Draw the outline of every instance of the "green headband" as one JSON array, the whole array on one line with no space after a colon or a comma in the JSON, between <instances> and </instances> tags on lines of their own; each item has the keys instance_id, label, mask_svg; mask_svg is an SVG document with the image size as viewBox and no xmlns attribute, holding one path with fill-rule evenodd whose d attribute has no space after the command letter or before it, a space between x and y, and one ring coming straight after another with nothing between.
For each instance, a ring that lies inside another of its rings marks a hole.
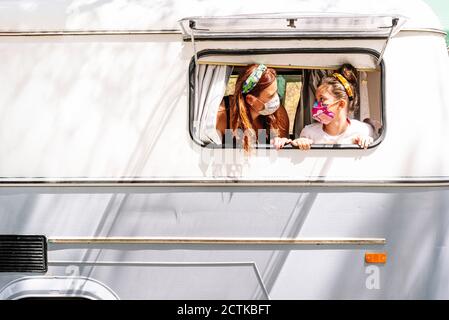
<instances>
[{"instance_id":1,"label":"green headband","mask_svg":"<svg viewBox=\"0 0 449 320\"><path fill-rule=\"evenodd\" d=\"M260 79L262 75L266 70L267 68L264 64L260 64L249 76L244 82L242 88L242 94L246 94L252 90L256 86Z\"/></svg>"}]
</instances>

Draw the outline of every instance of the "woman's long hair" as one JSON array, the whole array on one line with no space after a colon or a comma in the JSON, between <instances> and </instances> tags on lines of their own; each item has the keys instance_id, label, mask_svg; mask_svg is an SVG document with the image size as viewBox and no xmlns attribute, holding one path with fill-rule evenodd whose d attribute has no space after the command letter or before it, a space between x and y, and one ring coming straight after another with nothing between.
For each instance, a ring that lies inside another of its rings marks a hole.
<instances>
[{"instance_id":1,"label":"woman's long hair","mask_svg":"<svg viewBox=\"0 0 449 320\"><path fill-rule=\"evenodd\" d=\"M271 68L267 68L263 73L260 79L254 88L246 94L242 94L243 83L259 65L257 64L250 65L240 73L236 83L234 97L233 101L231 103L231 117L230 126L236 136L236 130L241 129L243 132L243 139L242 143L243 147L246 151L249 151L251 147L251 143L255 142L257 138L257 133L255 129L255 125L252 119L250 110L251 106L246 101L246 95L249 94L258 97L262 91L271 85L276 79L276 71ZM276 113L266 116L268 125L270 130L279 130L279 122Z\"/></svg>"}]
</instances>

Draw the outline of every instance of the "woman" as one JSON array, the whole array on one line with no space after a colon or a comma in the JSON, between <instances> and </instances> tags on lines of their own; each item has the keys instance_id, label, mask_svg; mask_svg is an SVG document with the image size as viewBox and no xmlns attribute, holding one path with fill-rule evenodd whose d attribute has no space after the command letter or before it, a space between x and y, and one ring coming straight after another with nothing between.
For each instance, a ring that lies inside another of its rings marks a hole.
<instances>
[{"instance_id":1,"label":"woman","mask_svg":"<svg viewBox=\"0 0 449 320\"><path fill-rule=\"evenodd\" d=\"M357 92L357 71L352 65L346 64L341 67L337 73L322 79L319 86L316 91L316 101L313 107L312 112L313 118L319 122L304 127L300 134L300 138L292 141L292 145L299 147L302 150L309 150L312 143L323 144L357 144L362 148L367 148L373 141L373 128L368 124L348 117L349 111L353 112L357 106L358 97Z\"/></svg>"},{"instance_id":2,"label":"woman","mask_svg":"<svg viewBox=\"0 0 449 320\"><path fill-rule=\"evenodd\" d=\"M267 140L262 143L272 142L278 150L291 141L288 137L289 121L287 113L284 107L280 105L280 100L277 92L276 71L261 64L252 64L242 71L239 76L236 83L234 95L229 98L229 102L224 99L221 104L218 112L216 128L225 140L225 129L231 129L233 138L241 143L244 149L249 152L251 145L257 141L260 133L266 133Z\"/></svg>"}]
</instances>

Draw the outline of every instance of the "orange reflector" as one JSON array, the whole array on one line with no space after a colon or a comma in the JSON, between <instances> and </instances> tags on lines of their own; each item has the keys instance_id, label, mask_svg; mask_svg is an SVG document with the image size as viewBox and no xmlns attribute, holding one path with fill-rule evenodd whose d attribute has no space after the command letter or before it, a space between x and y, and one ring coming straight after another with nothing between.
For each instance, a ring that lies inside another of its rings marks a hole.
<instances>
[{"instance_id":1,"label":"orange reflector","mask_svg":"<svg viewBox=\"0 0 449 320\"><path fill-rule=\"evenodd\" d=\"M365 253L365 262L368 263L385 264L387 261L387 254L386 252L382 253L367 253L369 252Z\"/></svg>"}]
</instances>

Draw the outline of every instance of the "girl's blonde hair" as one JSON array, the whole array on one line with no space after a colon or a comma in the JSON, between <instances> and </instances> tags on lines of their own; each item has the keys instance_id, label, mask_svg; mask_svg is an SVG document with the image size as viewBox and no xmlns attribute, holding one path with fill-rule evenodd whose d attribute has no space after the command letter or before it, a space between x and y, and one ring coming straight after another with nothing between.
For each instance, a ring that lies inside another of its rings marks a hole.
<instances>
[{"instance_id":1,"label":"girl's blonde hair","mask_svg":"<svg viewBox=\"0 0 449 320\"><path fill-rule=\"evenodd\" d=\"M327 76L322 79L320 83L319 87L324 86L328 91L331 94L338 99L343 99L347 101L348 105L348 110L351 112L355 112L359 105L358 82L357 74L358 74L357 70L353 66L349 64L343 64L337 72L343 76L348 82L353 94L353 99L350 99L347 91L344 86L337 77L333 76Z\"/></svg>"}]
</instances>

